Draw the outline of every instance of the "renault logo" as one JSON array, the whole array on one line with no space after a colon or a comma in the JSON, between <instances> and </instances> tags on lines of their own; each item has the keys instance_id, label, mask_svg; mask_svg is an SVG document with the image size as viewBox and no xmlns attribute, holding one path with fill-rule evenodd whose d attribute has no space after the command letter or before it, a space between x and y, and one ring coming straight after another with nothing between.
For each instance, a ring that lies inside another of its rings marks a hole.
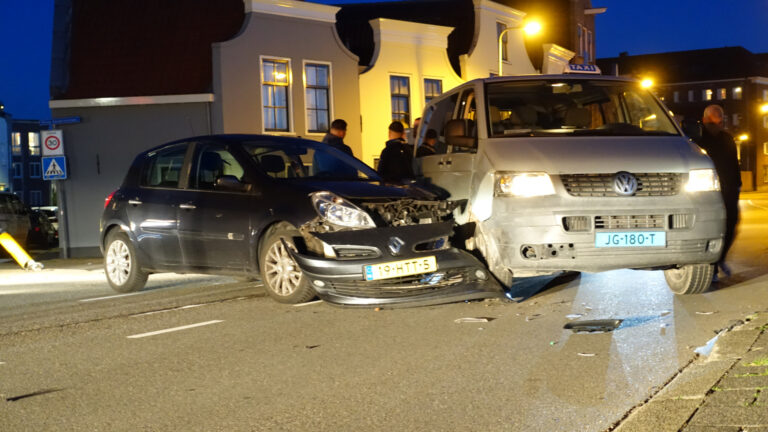
<instances>
[{"instance_id":1,"label":"renault logo","mask_svg":"<svg viewBox=\"0 0 768 432\"><path fill-rule=\"evenodd\" d=\"M632 174L628 172L623 171L615 174L613 184L615 192L619 195L626 196L630 196L636 193L638 185L637 178Z\"/></svg>"},{"instance_id":2,"label":"renault logo","mask_svg":"<svg viewBox=\"0 0 768 432\"><path fill-rule=\"evenodd\" d=\"M392 255L394 256L399 255L402 248L405 244L405 242L401 239L397 237L391 237L388 242L388 248Z\"/></svg>"}]
</instances>

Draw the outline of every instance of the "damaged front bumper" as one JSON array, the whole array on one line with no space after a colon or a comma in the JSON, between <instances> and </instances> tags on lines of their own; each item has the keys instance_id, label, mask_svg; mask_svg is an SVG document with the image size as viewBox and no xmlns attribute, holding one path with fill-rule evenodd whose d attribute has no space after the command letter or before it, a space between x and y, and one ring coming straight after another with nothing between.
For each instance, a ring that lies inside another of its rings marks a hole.
<instances>
[{"instance_id":1,"label":"damaged front bumper","mask_svg":"<svg viewBox=\"0 0 768 432\"><path fill-rule=\"evenodd\" d=\"M308 243L321 244L325 256L304 251L300 252L291 251L293 258L307 277L320 298L333 303L351 306L417 306L486 298L503 297L504 291L484 265L469 253L449 246L448 239L453 233L453 222L318 233L302 233ZM436 269L431 265L421 266L422 262L430 261L433 256Z\"/></svg>"}]
</instances>

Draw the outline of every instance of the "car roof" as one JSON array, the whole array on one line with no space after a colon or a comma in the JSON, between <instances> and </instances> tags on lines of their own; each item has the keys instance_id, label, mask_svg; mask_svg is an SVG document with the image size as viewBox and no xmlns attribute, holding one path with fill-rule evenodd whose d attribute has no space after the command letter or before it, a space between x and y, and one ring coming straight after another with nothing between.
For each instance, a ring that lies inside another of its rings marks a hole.
<instances>
[{"instance_id":1,"label":"car roof","mask_svg":"<svg viewBox=\"0 0 768 432\"><path fill-rule=\"evenodd\" d=\"M252 134L215 134L213 135L204 135L185 138L165 143L149 149L144 152L146 154L174 144L181 143L205 141L206 142L233 143L237 143L245 141L256 142L264 141L264 143L301 145L312 148L316 148L322 144L317 141L307 139L272 135Z\"/></svg>"}]
</instances>

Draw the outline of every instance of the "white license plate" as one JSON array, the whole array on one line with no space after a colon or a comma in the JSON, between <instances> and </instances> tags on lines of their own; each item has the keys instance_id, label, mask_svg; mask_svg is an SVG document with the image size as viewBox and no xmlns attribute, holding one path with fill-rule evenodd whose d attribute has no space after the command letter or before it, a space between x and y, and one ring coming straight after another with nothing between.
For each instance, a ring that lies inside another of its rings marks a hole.
<instances>
[{"instance_id":1,"label":"white license plate","mask_svg":"<svg viewBox=\"0 0 768 432\"><path fill-rule=\"evenodd\" d=\"M635 232L597 232L595 238L595 246L599 248L602 247L666 247L666 232L662 231L658 232Z\"/></svg>"},{"instance_id":2,"label":"white license plate","mask_svg":"<svg viewBox=\"0 0 768 432\"><path fill-rule=\"evenodd\" d=\"M418 258L364 266L364 275L366 280L375 280L386 279L404 276L433 272L437 270L436 260L435 256L427 256Z\"/></svg>"}]
</instances>

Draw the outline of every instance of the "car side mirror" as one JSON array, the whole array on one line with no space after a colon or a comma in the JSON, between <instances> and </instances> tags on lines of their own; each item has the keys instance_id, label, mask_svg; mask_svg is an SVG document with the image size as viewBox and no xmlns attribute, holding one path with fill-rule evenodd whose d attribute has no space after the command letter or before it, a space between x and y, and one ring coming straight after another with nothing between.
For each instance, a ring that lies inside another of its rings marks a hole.
<instances>
[{"instance_id":1,"label":"car side mirror","mask_svg":"<svg viewBox=\"0 0 768 432\"><path fill-rule=\"evenodd\" d=\"M215 188L219 190L231 191L240 192L246 192L250 190L251 186L250 184L240 182L238 178L232 175L224 175L217 178L215 184Z\"/></svg>"},{"instance_id":2,"label":"car side mirror","mask_svg":"<svg viewBox=\"0 0 768 432\"><path fill-rule=\"evenodd\" d=\"M448 145L465 148L477 148L477 138L469 136L469 121L464 119L455 119L447 122L444 129L446 144Z\"/></svg>"},{"instance_id":3,"label":"car side mirror","mask_svg":"<svg viewBox=\"0 0 768 432\"><path fill-rule=\"evenodd\" d=\"M698 121L689 119L684 119L681 124L681 127L683 131L687 136L695 141L699 139L702 135L701 125Z\"/></svg>"}]
</instances>

